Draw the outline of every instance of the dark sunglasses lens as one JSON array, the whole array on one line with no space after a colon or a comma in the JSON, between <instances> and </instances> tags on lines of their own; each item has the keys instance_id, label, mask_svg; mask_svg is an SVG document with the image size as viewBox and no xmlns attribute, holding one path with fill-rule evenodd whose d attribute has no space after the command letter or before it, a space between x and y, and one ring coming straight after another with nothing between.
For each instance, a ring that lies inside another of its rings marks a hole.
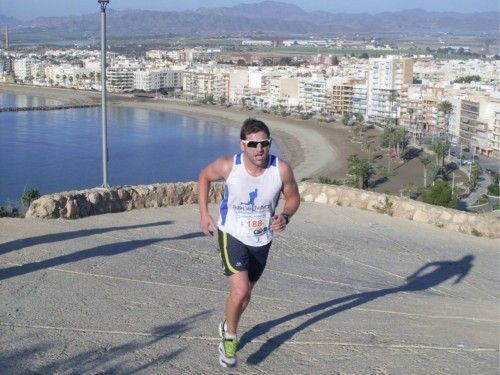
<instances>
[{"instance_id":1,"label":"dark sunglasses lens","mask_svg":"<svg viewBox=\"0 0 500 375\"><path fill-rule=\"evenodd\" d=\"M263 141L248 141L250 142L246 143L247 147L252 148L257 148L259 143L262 147L267 147L270 145L270 141L269 140L265 140Z\"/></svg>"}]
</instances>

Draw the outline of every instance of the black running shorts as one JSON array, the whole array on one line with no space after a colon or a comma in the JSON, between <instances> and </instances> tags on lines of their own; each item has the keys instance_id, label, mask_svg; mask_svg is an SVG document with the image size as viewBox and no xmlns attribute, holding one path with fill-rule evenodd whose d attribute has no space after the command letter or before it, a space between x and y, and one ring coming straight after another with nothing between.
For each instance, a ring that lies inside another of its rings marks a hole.
<instances>
[{"instance_id":1,"label":"black running shorts","mask_svg":"<svg viewBox=\"0 0 500 375\"><path fill-rule=\"evenodd\" d=\"M249 280L255 283L261 276L265 268L269 252L271 246L271 242L263 246L257 247L248 246L243 243L229 234L218 229L218 236L219 248L222 260L223 271L226 276L230 276L241 271L248 271Z\"/></svg>"}]
</instances>

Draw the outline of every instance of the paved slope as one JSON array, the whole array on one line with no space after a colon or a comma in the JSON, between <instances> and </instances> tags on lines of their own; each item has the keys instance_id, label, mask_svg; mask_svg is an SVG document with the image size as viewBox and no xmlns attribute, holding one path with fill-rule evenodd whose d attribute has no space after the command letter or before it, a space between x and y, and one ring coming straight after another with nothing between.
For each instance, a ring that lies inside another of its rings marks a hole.
<instances>
[{"instance_id":1,"label":"paved slope","mask_svg":"<svg viewBox=\"0 0 500 375\"><path fill-rule=\"evenodd\" d=\"M303 204L286 232L276 236L266 272L256 288L252 302L241 323L239 365L232 373L259 374L351 374L356 373L385 374L498 373L499 347L499 241L468 236L426 225L350 208ZM221 372L217 359L217 323L221 316L226 287L214 241L199 233L197 206L182 206L97 216L73 221L0 219L0 361L3 373L95 373L208 374Z\"/></svg>"}]
</instances>

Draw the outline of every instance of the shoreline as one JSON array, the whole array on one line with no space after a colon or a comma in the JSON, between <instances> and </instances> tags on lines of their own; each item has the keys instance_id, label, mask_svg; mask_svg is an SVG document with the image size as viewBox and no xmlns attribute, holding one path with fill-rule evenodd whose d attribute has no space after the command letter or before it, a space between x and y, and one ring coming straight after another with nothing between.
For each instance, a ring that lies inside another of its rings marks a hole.
<instances>
[{"instance_id":1,"label":"shoreline","mask_svg":"<svg viewBox=\"0 0 500 375\"><path fill-rule=\"evenodd\" d=\"M244 120L249 117L254 117L262 120L268 125L281 153L284 160L288 161L293 168L297 181L309 180L317 178L322 175L336 178L344 176L347 167L346 156L355 151L357 145L346 142L349 133L347 129L336 124L326 124L311 120L302 120L294 118L284 118L254 110L242 109L236 106L228 108L212 105L198 105L178 100L158 99L146 99L123 95L108 94L108 104L112 106L140 108L158 111L175 113L187 116L213 121L223 126L228 126L239 128ZM101 92L86 91L70 89L9 84L0 84L0 92L37 96L57 100L76 105L101 103Z\"/></svg>"}]
</instances>

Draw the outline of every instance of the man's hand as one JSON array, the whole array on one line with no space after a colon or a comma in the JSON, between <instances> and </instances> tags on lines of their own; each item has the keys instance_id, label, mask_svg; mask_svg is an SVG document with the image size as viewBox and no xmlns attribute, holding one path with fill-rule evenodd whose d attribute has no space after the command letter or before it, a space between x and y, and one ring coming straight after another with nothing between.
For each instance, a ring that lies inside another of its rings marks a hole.
<instances>
[{"instance_id":1,"label":"man's hand","mask_svg":"<svg viewBox=\"0 0 500 375\"><path fill-rule=\"evenodd\" d=\"M209 236L213 236L217 228L213 218L209 215L202 215L201 218L200 223L200 227L202 231L204 234Z\"/></svg>"},{"instance_id":2,"label":"man's hand","mask_svg":"<svg viewBox=\"0 0 500 375\"><path fill-rule=\"evenodd\" d=\"M279 232L283 231L286 227L286 219L281 215L274 215L272 218L271 226L271 230L275 232Z\"/></svg>"}]
</instances>

